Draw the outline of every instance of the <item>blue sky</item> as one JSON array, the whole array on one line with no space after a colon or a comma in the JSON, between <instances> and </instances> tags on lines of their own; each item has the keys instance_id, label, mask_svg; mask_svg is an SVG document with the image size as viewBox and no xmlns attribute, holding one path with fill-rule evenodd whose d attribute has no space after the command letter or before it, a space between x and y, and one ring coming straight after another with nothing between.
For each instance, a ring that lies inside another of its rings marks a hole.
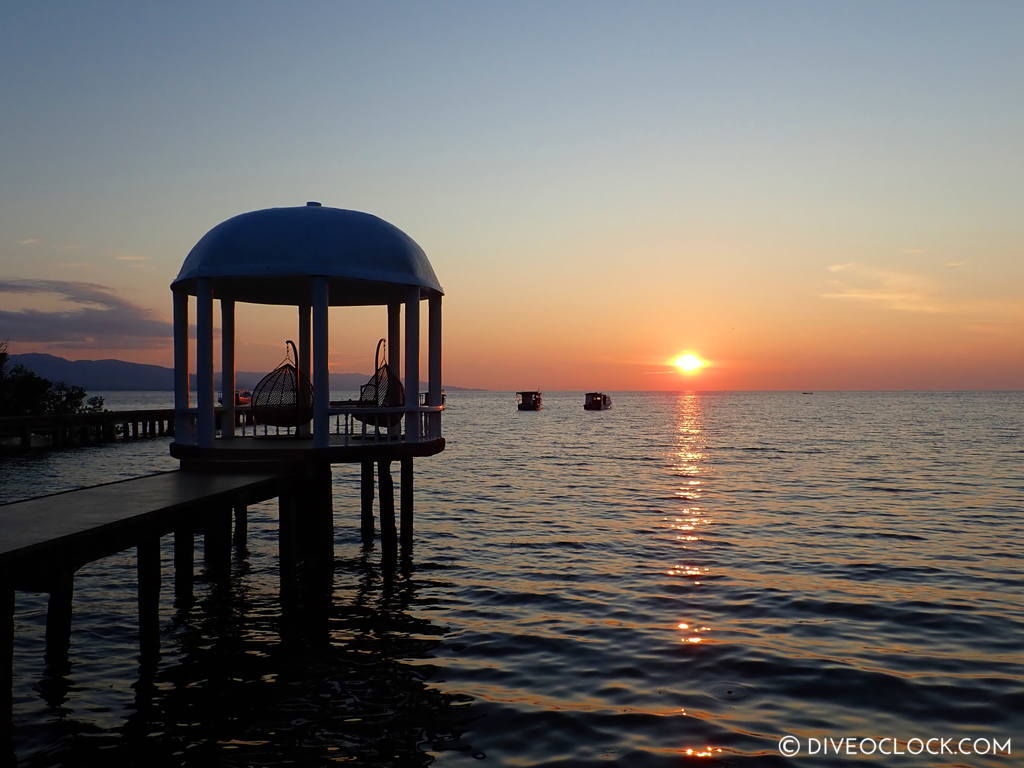
<instances>
[{"instance_id":1,"label":"blue sky","mask_svg":"<svg viewBox=\"0 0 1024 768\"><path fill-rule=\"evenodd\" d=\"M56 278L102 284L164 318L170 312L167 286L191 245L212 225L240 211L311 201L374 212L404 228L425 248L449 294L456 325L447 325L455 363L537 317L537 330L561 324L566 335L538 352L544 360L572 342L585 316L617 290L617 323L669 324L680 346L718 347L739 366L756 344L737 344L672 313L681 292L707 325L738 318L755 332L758 312L778 312L765 292L807 312L819 305L836 330L861 321L873 329L904 323L899 310L862 300L836 302L835 265L854 264L846 275L884 274L926 280L945 306L1000 306L1000 311L959 312L959 326L1018 327L1021 318L1008 309L1022 277L1021 158L1024 154L1024 5L1010 2L928 2L619 3L33 3L6 9L0 48L5 119L0 124L0 278ZM573 365L647 365L662 352L642 346L611 361L589 347ZM513 379L538 351L506 340L489 366L520 360L495 379ZM768 340L780 346L808 321L799 311ZM1016 353L1007 328L991 362ZM577 277L598 264L605 281ZM873 315L849 317L851 304Z\"/></svg>"}]
</instances>

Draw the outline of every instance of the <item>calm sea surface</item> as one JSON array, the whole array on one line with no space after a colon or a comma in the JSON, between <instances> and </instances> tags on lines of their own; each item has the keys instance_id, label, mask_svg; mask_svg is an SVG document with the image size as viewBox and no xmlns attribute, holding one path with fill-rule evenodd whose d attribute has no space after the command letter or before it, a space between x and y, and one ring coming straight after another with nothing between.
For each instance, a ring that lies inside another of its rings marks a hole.
<instances>
[{"instance_id":1,"label":"calm sea surface","mask_svg":"<svg viewBox=\"0 0 1024 768\"><path fill-rule=\"evenodd\" d=\"M830 766L853 765L1004 766L1024 764L1024 563L1024 393L618 393L609 412L584 412L581 393L549 393L542 412L520 414L509 394L452 392L445 418L446 452L416 463L416 545L412 570L389 578L380 571L379 547L364 553L358 537L358 468L335 466L336 568L327 646L280 642L275 501L251 508L247 556L236 561L228 590L204 582L198 557L197 603L177 613L171 599L170 547L165 547L162 654L154 676L139 681L134 554L128 553L85 566L76 577L70 669L63 675L47 675L43 660L46 596L17 593L15 691L16 751L23 765L143 765L646 766ZM0 502L174 468L164 439L0 459ZM807 738L921 738L1013 739L1014 756L781 756L777 741L786 734ZM169 393L108 393L108 407L167 406Z\"/></svg>"}]
</instances>

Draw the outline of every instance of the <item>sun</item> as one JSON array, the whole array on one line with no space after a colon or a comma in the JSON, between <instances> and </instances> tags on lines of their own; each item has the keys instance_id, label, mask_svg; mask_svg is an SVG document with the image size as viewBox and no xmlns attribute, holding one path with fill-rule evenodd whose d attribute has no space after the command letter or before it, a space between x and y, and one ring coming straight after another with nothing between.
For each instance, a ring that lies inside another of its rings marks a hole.
<instances>
[{"instance_id":1,"label":"sun","mask_svg":"<svg viewBox=\"0 0 1024 768\"><path fill-rule=\"evenodd\" d=\"M682 373L690 375L695 374L708 364L705 361L693 353L684 353L673 360L672 364Z\"/></svg>"}]
</instances>

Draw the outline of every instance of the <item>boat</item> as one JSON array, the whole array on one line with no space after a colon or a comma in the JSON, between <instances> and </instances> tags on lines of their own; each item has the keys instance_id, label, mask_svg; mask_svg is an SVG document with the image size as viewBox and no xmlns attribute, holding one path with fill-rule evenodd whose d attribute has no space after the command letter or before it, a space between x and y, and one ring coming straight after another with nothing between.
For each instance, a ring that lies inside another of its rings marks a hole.
<instances>
[{"instance_id":1,"label":"boat","mask_svg":"<svg viewBox=\"0 0 1024 768\"><path fill-rule=\"evenodd\" d=\"M589 392L585 394L584 410L604 410L611 408L611 399L609 395L599 392Z\"/></svg>"},{"instance_id":2,"label":"boat","mask_svg":"<svg viewBox=\"0 0 1024 768\"><path fill-rule=\"evenodd\" d=\"M541 410L542 406L542 393L539 391L521 391L516 393L518 406L518 410L523 411L534 411Z\"/></svg>"}]
</instances>

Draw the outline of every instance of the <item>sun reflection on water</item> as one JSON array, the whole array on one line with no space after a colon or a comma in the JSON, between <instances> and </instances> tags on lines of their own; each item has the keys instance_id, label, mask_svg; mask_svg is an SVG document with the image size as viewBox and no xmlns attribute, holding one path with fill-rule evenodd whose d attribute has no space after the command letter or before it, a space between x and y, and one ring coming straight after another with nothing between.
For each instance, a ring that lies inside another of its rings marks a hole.
<instances>
[{"instance_id":1,"label":"sun reflection on water","mask_svg":"<svg viewBox=\"0 0 1024 768\"><path fill-rule=\"evenodd\" d=\"M675 497L680 500L680 506L666 521L675 534L674 538L686 555L667 569L666 575L687 580L691 587L700 588L711 569L698 561L703 548L698 546L712 521L701 501L705 492L708 473L705 436L701 398L692 392L678 396L675 412L675 447L672 457L672 469L676 478ZM684 646L699 646L708 642L710 627L691 620L677 622L675 628L678 632L678 642ZM722 752L718 747L684 747L682 753L688 757L706 758Z\"/></svg>"},{"instance_id":2,"label":"sun reflection on water","mask_svg":"<svg viewBox=\"0 0 1024 768\"><path fill-rule=\"evenodd\" d=\"M706 463L706 439L704 429L701 399L696 393L684 393L679 395L675 410L675 446L672 469L678 481L673 495L683 501L683 505L667 520L671 528L677 532L676 540L684 542L683 550L693 549L688 544L702 540L699 531L711 522L704 507L699 505L705 487ZM670 575L696 576L706 573L708 569L689 565L676 565L669 571Z\"/></svg>"},{"instance_id":3,"label":"sun reflection on water","mask_svg":"<svg viewBox=\"0 0 1024 768\"><path fill-rule=\"evenodd\" d=\"M702 747L687 747L682 750L683 754L689 757L697 757L701 758L712 757L723 752L722 748L707 746Z\"/></svg>"}]
</instances>

